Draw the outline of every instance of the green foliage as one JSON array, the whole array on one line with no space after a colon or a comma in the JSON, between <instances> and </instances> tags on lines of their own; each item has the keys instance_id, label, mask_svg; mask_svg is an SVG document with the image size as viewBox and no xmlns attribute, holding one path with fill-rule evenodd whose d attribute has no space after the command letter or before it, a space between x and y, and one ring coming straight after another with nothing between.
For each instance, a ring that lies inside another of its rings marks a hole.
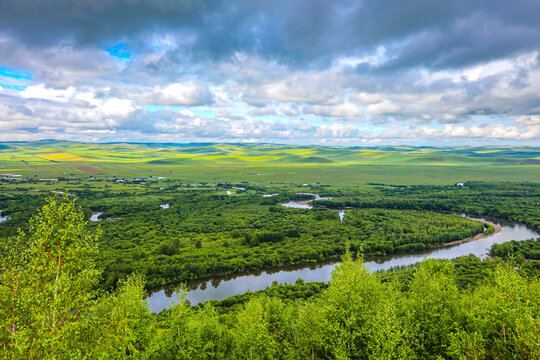
<instances>
[{"instance_id":1,"label":"green foliage","mask_svg":"<svg viewBox=\"0 0 540 360\"><path fill-rule=\"evenodd\" d=\"M512 267L502 263L493 265L492 269L478 285L461 290L457 285L458 267L474 262L469 256L458 263L446 260L427 260L413 267L397 270L396 274L408 274L408 287L401 288L401 277L382 277L368 272L361 260L353 260L347 254L343 262L335 269L329 286L316 297L290 302L269 295L267 291L278 287L271 287L262 294L250 296L247 301L239 301L222 311L215 311L230 299L215 301L192 308L183 300L166 313L171 324L157 341L156 347L174 355L159 358L230 359L420 359L537 359L540 317L540 287L538 281L521 277Z\"/></svg>"},{"instance_id":2,"label":"green foliage","mask_svg":"<svg viewBox=\"0 0 540 360\"><path fill-rule=\"evenodd\" d=\"M95 242L100 233L88 231L81 211L76 208L74 203L65 198L50 198L47 203L30 222L27 232L20 231L19 235L5 244L2 252L0 276L0 355L6 358L92 358L137 356L139 350L145 347L149 339L147 332L151 330L148 310L142 301L144 294L144 280L140 278L131 278L120 286L117 292L100 298L94 289L100 279L100 271L95 268L92 258L96 251Z\"/></svg>"},{"instance_id":3,"label":"green foliage","mask_svg":"<svg viewBox=\"0 0 540 360\"><path fill-rule=\"evenodd\" d=\"M320 205L360 207L348 210L341 224L337 212L322 208L310 209L292 209L278 205L291 199L312 199L312 195L299 194L283 185L277 196L262 198L261 194L270 191L257 186L243 185L247 190L241 194L223 195L224 189L232 188L230 184L193 188L174 180L166 180L153 184L132 181L125 183L102 179L90 180L65 180L72 187L88 219L92 211L103 211L100 223L89 223L90 227L101 227L104 234L98 242L100 255L94 258L98 267L104 270L101 288L112 289L133 273L144 274L150 287L217 274L239 272L283 265L318 261L342 255L346 242L352 250L375 256L426 249L483 232L487 234L492 231L489 226L484 232L482 224L456 215L424 210L451 211L500 216L510 220L523 221L534 227L540 215L540 191L537 183L482 183L468 182L463 186L376 186L371 188L341 187L317 185L315 189L323 196L341 196L333 200L315 201ZM44 192L35 192L35 187L47 185L27 183L23 186L12 184L0 189L0 208L13 217L0 225L0 239L14 233L17 227L25 228L24 224L33 208L45 202ZM525 264L527 272L534 272L538 264ZM161 209L158 204L169 203L171 208ZM107 222L106 218L121 218ZM63 185L55 184L53 190ZM270 201L266 206L260 203Z\"/></svg>"},{"instance_id":4,"label":"green foliage","mask_svg":"<svg viewBox=\"0 0 540 360\"><path fill-rule=\"evenodd\" d=\"M489 255L505 259L509 259L516 263L519 268L521 274L533 278L540 278L540 238L538 239L531 239L520 241L510 241L505 243L492 245Z\"/></svg>"},{"instance_id":5,"label":"green foliage","mask_svg":"<svg viewBox=\"0 0 540 360\"><path fill-rule=\"evenodd\" d=\"M383 285L374 275L368 272L361 260L352 261L350 255L346 255L343 262L334 270L331 283L328 289L320 299L316 301L315 305L321 312L322 322L318 325L323 334L317 335L326 340L312 351L320 352L319 356L327 358L353 358L370 359L393 358L405 355L404 341L401 321L397 318L396 307L397 294L391 287Z\"/></svg>"},{"instance_id":6,"label":"green foliage","mask_svg":"<svg viewBox=\"0 0 540 360\"><path fill-rule=\"evenodd\" d=\"M212 306L206 306L200 311L194 312L190 305L185 301L185 293L182 292L178 302L168 313L167 323L168 329L162 336L159 341L155 342L149 358L170 359L221 359L226 358L230 350L231 336L225 331L225 327L220 322L217 313Z\"/></svg>"},{"instance_id":7,"label":"green foliage","mask_svg":"<svg viewBox=\"0 0 540 360\"><path fill-rule=\"evenodd\" d=\"M410 343L414 353L421 358L434 358L447 352L448 337L454 330L454 323L459 320L461 307L459 303L460 295L454 279L453 264L449 261L425 260L417 270L411 283L409 291L402 307L403 315L406 319L406 327L411 338Z\"/></svg>"},{"instance_id":8,"label":"green foliage","mask_svg":"<svg viewBox=\"0 0 540 360\"><path fill-rule=\"evenodd\" d=\"M540 310L538 239L493 246L492 255L503 258L483 261L471 256L445 261L432 261L372 275L360 261L347 256L334 273L330 284L297 282L293 285L276 285L260 292L248 293L194 307L184 300L158 316L150 314L143 300L146 287L205 276L323 259L341 255L347 242L352 250L377 255L423 249L482 233L489 235L495 229L459 216L435 211L488 215L523 223L540 230L540 185L536 183L465 182L464 186L407 186L414 182L450 184L456 178L483 178L496 172L499 178L539 179L535 165L520 166L520 161L538 156L535 149L498 149L516 165L476 168L473 175L470 167L431 166L421 150L374 149L376 160L392 165L359 166L370 161L365 149L286 149L296 154L264 160L299 164L293 173L290 166L254 167L253 173L242 167L218 165L214 168L188 164L228 157L231 164L252 151L267 157L268 147L230 146L232 150L213 145L181 150L129 145L117 145L131 161L141 155L125 153L145 147L149 163L110 164L94 163L117 173L93 178L64 178L57 182L0 181L0 209L12 218L0 225L0 356L8 359L35 358L263 359L416 359L538 359ZM278 205L291 200L311 200L313 196L299 193L306 190L337 199L314 201L315 206L349 207L342 225L336 212L326 208L292 209ZM454 161L494 161L470 149L428 149ZM20 170L25 174L38 170L51 175L61 167L62 173L75 169L61 163L50 168L29 164ZM76 194L82 211L66 198L46 200L48 192L67 189ZM186 179L135 179L150 171ZM236 182L241 173L244 189L225 195L234 185L216 183L222 180ZM306 159L332 159L333 165L299 165ZM100 223L83 224L93 211L103 212ZM167 158L177 151L206 158ZM47 204L29 224L25 224L35 209ZM406 160L422 166L393 165ZM127 176L125 182L116 182L117 175ZM318 183L327 178L333 185ZM262 198L267 192L280 194ZM371 185L357 184L360 178ZM114 289L108 294L97 289ZM158 206L169 202L168 210ZM303 188L296 184L313 183ZM116 155L98 155L110 159Z\"/></svg>"},{"instance_id":9,"label":"green foliage","mask_svg":"<svg viewBox=\"0 0 540 360\"><path fill-rule=\"evenodd\" d=\"M375 208L448 211L485 216L490 216L526 224L535 229L540 230L540 184L527 182L518 183L508 182L467 182L462 186L418 186L382 188L377 192L372 191L358 196L340 193L344 198L314 201L314 204L332 207Z\"/></svg>"},{"instance_id":10,"label":"green foliage","mask_svg":"<svg viewBox=\"0 0 540 360\"><path fill-rule=\"evenodd\" d=\"M0 276L0 355L7 359L33 358L108 359L371 359L537 359L540 336L540 283L537 278L521 276L511 263L483 261L470 256L454 260L427 260L417 265L375 274L369 272L361 260L353 260L349 252L333 272L330 284L305 283L299 279L295 285L275 285L261 292L246 294L193 307L185 299L185 293L181 291L179 301L158 317L151 315L144 301L144 279L136 274L121 281L115 293L105 293L95 290L100 274L92 262L97 234L89 230L80 211L67 199L53 198L31 221L26 232L21 232L3 249ZM528 249L537 245L528 243L517 248ZM154 327L156 318L160 320L161 329Z\"/></svg>"},{"instance_id":11,"label":"green foliage","mask_svg":"<svg viewBox=\"0 0 540 360\"><path fill-rule=\"evenodd\" d=\"M457 215L428 212L373 209L349 211L342 225L336 212L325 209L293 209L281 207L282 211L269 213L266 206L256 204L257 197L247 195L217 200L208 195L190 193L176 195L176 200L169 200L172 208L150 212L150 216L137 213L127 216L117 222L101 222L105 237L100 243L100 250L103 255L98 259L105 269L104 289L114 287L117 281L135 271L146 274L149 287L177 281L184 281L213 274L236 272L273 266L319 260L342 254L346 242L350 243L353 250L364 249L365 253L377 255L421 249L470 236L483 231L483 225Z\"/></svg>"},{"instance_id":12,"label":"green foliage","mask_svg":"<svg viewBox=\"0 0 540 360\"><path fill-rule=\"evenodd\" d=\"M463 303L464 319L462 323L462 330L451 338L451 354L456 358L517 359L537 359L540 340L540 284L538 280L528 281L517 273L510 264L498 266L493 281L480 286L473 294L463 296Z\"/></svg>"},{"instance_id":13,"label":"green foliage","mask_svg":"<svg viewBox=\"0 0 540 360\"><path fill-rule=\"evenodd\" d=\"M254 298L262 296L277 298L288 303L299 300L303 300L310 299L321 294L321 292L327 288L328 284L321 282L312 282L304 283L303 279L298 279L295 284L290 285L286 284L280 285L276 283L264 290L253 292L247 292L243 294L236 295L220 300L208 300L203 304L196 305L196 308L201 308L206 305L211 304L219 314L226 314L237 310L244 304Z\"/></svg>"},{"instance_id":14,"label":"green foliage","mask_svg":"<svg viewBox=\"0 0 540 360\"><path fill-rule=\"evenodd\" d=\"M486 228L483 232L483 235L489 235L495 232L495 228L491 225L490 224L486 224Z\"/></svg>"},{"instance_id":15,"label":"green foliage","mask_svg":"<svg viewBox=\"0 0 540 360\"><path fill-rule=\"evenodd\" d=\"M538 239L531 239L520 241L510 241L505 243L492 245L490 251L490 255L500 257L506 259L512 258L518 260L540 260L540 238Z\"/></svg>"},{"instance_id":16,"label":"green foliage","mask_svg":"<svg viewBox=\"0 0 540 360\"><path fill-rule=\"evenodd\" d=\"M279 232L261 231L263 232L257 232L255 235L256 238L258 243L265 242L271 242L273 243L283 241L285 235Z\"/></svg>"}]
</instances>

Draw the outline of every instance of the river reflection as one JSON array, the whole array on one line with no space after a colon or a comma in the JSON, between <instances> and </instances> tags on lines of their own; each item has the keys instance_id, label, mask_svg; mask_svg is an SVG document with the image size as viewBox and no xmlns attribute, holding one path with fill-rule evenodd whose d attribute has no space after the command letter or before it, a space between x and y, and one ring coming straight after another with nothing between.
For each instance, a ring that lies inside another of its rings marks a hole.
<instances>
[{"instance_id":1,"label":"river reflection","mask_svg":"<svg viewBox=\"0 0 540 360\"><path fill-rule=\"evenodd\" d=\"M6 221L10 219L10 216L8 215L2 216L2 210L0 210L0 223Z\"/></svg>"},{"instance_id":2,"label":"river reflection","mask_svg":"<svg viewBox=\"0 0 540 360\"><path fill-rule=\"evenodd\" d=\"M193 305L211 299L221 299L248 291L262 290L270 286L275 281L281 284L292 284L300 278L307 282L314 281L328 282L331 278L331 272L340 261L337 259L320 262L247 272L246 273L220 276L215 276L209 279L187 282L187 288L189 292L187 298ZM412 253L392 255L366 259L366 266L373 271L384 270L397 266L412 264L423 260L425 258L448 259L471 254L483 259L487 256L487 251L493 244L506 242L512 240L522 240L539 237L538 233L521 224L511 223L497 219L485 218L484 219L498 224L503 228L500 232L486 238L452 246L420 251ZM178 285L169 285L153 290L147 299L149 308L155 313L169 307L174 292Z\"/></svg>"},{"instance_id":3,"label":"river reflection","mask_svg":"<svg viewBox=\"0 0 540 360\"><path fill-rule=\"evenodd\" d=\"M89 217L89 221L93 221L93 222L102 220L100 219L99 218L102 213L103 212L93 212L90 218Z\"/></svg>"}]
</instances>

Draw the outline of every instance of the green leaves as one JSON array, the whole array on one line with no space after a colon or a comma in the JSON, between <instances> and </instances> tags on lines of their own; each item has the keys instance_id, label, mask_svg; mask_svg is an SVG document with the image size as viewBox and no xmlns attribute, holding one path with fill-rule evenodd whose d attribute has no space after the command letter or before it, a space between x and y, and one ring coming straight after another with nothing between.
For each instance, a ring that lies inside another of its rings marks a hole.
<instances>
[{"instance_id":1,"label":"green leaves","mask_svg":"<svg viewBox=\"0 0 540 360\"><path fill-rule=\"evenodd\" d=\"M149 317L149 311L142 301L144 294L144 279L133 278L125 282L116 293L99 297L95 289L100 280L100 271L96 269L92 260L96 250L95 244L100 231L89 232L80 209L66 197L60 198L50 198L47 203L30 222L27 234L21 231L18 236L8 242L1 262L0 275L0 354L8 358L30 358L73 359L98 358L115 354L121 357L136 353L145 338L140 332L140 320Z\"/></svg>"},{"instance_id":2,"label":"green leaves","mask_svg":"<svg viewBox=\"0 0 540 360\"><path fill-rule=\"evenodd\" d=\"M492 283L488 283L480 287L468 297L467 323L464 327L470 333L476 333L479 338L484 339L484 348L488 358L514 358L518 359L529 358L538 358L538 352L540 341L540 283L537 279L529 281L519 275L510 264L501 264L497 269Z\"/></svg>"},{"instance_id":3,"label":"green leaves","mask_svg":"<svg viewBox=\"0 0 540 360\"><path fill-rule=\"evenodd\" d=\"M64 199L52 198L48 202L29 223L28 233L20 232L18 236L9 243L9 255L2 262L0 302L2 306L0 312L3 328L12 330L2 334L3 341L20 354L31 356L48 353L57 356L64 354L81 331L88 312L92 310L96 293L92 290L100 281L100 272L96 270L90 258L95 251L95 241L98 235L86 231L81 212L76 210L75 204Z\"/></svg>"}]
</instances>

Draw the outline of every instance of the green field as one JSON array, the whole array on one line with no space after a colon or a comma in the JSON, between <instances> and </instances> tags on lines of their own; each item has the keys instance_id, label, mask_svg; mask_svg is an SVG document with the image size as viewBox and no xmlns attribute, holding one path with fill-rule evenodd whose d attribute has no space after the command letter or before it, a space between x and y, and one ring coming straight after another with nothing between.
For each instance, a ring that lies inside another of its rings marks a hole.
<instances>
[{"instance_id":1,"label":"green field","mask_svg":"<svg viewBox=\"0 0 540 360\"><path fill-rule=\"evenodd\" d=\"M66 177L136 178L163 177L189 183L242 182L254 182L264 185L277 185L319 183L331 185L361 185L369 183L404 184L435 184L442 185L465 181L527 181L540 182L540 147L408 147L324 147L265 144L98 144L43 140L45 141L0 143L0 174L16 174L35 179Z\"/></svg>"}]
</instances>

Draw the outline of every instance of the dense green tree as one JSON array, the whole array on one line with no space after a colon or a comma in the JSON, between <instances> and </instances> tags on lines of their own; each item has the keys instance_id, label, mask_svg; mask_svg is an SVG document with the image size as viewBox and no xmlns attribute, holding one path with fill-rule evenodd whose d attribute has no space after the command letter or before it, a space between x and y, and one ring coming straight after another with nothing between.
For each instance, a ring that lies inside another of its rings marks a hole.
<instances>
[{"instance_id":1,"label":"dense green tree","mask_svg":"<svg viewBox=\"0 0 540 360\"><path fill-rule=\"evenodd\" d=\"M164 334L154 343L154 349L151 358L168 359L227 359L230 352L231 336L220 322L216 311L212 305L206 306L199 311L195 312L185 298L186 293L182 291L177 302L168 312L167 318L165 321L168 327Z\"/></svg>"},{"instance_id":2,"label":"dense green tree","mask_svg":"<svg viewBox=\"0 0 540 360\"><path fill-rule=\"evenodd\" d=\"M151 329L148 310L142 301L144 294L144 282L142 278L132 278L122 284L117 292L100 298L95 288L100 280L100 272L94 265L92 259L96 249L95 242L100 232L88 231L82 213L73 202L65 198L50 198L47 203L30 222L27 233L22 231L4 246L2 253L0 275L0 355L6 358L31 358L77 359L139 356L140 350L146 346L149 339L148 333Z\"/></svg>"},{"instance_id":3,"label":"dense green tree","mask_svg":"<svg viewBox=\"0 0 540 360\"><path fill-rule=\"evenodd\" d=\"M391 287L382 284L374 275L369 273L361 260L352 261L350 254L346 254L344 260L334 271L330 286L316 304L320 309L321 314L317 316L319 323L315 328L324 333L315 336L323 339L318 357L345 359L388 359L405 357L407 352L404 346L405 342L402 324L397 316L396 309L397 295ZM303 334L311 338L312 334Z\"/></svg>"},{"instance_id":4,"label":"dense green tree","mask_svg":"<svg viewBox=\"0 0 540 360\"><path fill-rule=\"evenodd\" d=\"M463 308L466 312L466 316L463 326L465 330L452 337L452 348L454 357L458 358L499 359L540 359L540 300L540 280L528 281L517 273L511 264L502 264L497 267L493 280L484 284L469 296L464 296ZM456 317L453 321L460 321Z\"/></svg>"},{"instance_id":5,"label":"dense green tree","mask_svg":"<svg viewBox=\"0 0 540 360\"><path fill-rule=\"evenodd\" d=\"M438 261L430 259L423 262L415 272L407 297L402 305L403 316L406 320L406 329L411 338L410 344L415 354L422 358L436 358L446 353L450 335L454 330L454 324L459 320L461 313L460 295L456 284L453 263L449 261Z\"/></svg>"}]
</instances>

